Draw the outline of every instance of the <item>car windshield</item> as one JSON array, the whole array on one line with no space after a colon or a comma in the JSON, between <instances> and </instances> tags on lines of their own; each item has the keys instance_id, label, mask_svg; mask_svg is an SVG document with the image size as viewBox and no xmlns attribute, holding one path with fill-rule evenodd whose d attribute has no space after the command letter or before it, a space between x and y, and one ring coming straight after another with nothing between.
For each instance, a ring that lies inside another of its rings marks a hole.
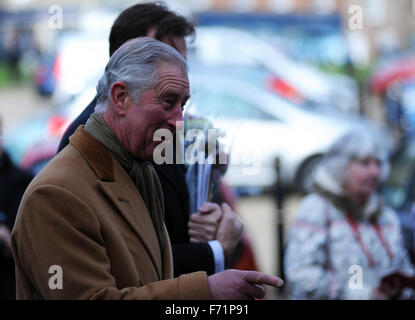
<instances>
[{"instance_id":1,"label":"car windshield","mask_svg":"<svg viewBox=\"0 0 415 320\"><path fill-rule=\"evenodd\" d=\"M415 201L415 192L414 183L412 182L413 172L415 161L415 142L407 142L391 160L391 168L389 176L382 189L386 203L396 209L400 209L409 202L411 203Z\"/></svg>"}]
</instances>

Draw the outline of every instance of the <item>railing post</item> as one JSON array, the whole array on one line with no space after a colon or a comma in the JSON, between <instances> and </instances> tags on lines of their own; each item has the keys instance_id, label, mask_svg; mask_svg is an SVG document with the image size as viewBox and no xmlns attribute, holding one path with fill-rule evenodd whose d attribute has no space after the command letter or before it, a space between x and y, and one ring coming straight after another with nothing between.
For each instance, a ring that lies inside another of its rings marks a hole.
<instances>
[{"instance_id":1,"label":"railing post","mask_svg":"<svg viewBox=\"0 0 415 320\"><path fill-rule=\"evenodd\" d=\"M274 199L276 206L276 221L277 225L276 236L278 252L277 257L278 260L276 274L285 281L284 266L284 215L283 204L284 196L283 187L281 181L281 163L279 158L277 157L275 161L276 180L274 190ZM279 295L283 295L283 289L277 289Z\"/></svg>"}]
</instances>

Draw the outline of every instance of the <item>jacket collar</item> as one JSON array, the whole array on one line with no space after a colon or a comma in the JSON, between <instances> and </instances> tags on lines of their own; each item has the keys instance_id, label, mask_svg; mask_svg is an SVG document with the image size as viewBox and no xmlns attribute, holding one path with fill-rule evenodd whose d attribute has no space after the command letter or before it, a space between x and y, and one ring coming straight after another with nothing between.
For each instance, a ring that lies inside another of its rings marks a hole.
<instances>
[{"instance_id":1,"label":"jacket collar","mask_svg":"<svg viewBox=\"0 0 415 320\"><path fill-rule=\"evenodd\" d=\"M112 157L110 153L103 145L86 132L83 128L83 126L79 126L76 130L74 134L69 138L70 142L83 156L88 162L100 180L110 182L114 181Z\"/></svg>"}]
</instances>

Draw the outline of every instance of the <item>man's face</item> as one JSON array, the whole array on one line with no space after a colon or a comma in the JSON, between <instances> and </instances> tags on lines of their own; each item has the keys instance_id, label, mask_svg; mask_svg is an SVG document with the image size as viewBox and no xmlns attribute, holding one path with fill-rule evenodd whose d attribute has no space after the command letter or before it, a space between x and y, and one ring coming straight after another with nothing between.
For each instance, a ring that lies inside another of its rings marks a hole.
<instances>
[{"instance_id":1,"label":"man's face","mask_svg":"<svg viewBox=\"0 0 415 320\"><path fill-rule=\"evenodd\" d=\"M153 157L154 148L162 141L153 141L153 137L156 130L161 129L167 129L174 133L176 129L176 121L182 121L182 113L183 107L189 97L189 83L187 75L182 73L180 67L172 64L162 63L158 68L158 82L155 88L145 91L142 95L139 102L136 105L131 99L127 99L127 111L124 120L125 124L125 132L127 147L128 151L136 158L151 161Z\"/></svg>"}]
</instances>

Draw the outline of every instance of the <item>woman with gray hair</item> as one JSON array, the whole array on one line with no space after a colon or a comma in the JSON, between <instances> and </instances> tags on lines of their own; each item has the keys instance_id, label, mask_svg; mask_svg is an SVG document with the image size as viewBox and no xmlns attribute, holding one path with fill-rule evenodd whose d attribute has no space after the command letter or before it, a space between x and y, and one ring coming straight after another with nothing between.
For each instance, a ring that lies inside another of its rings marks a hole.
<instances>
[{"instance_id":1,"label":"woman with gray hair","mask_svg":"<svg viewBox=\"0 0 415 320\"><path fill-rule=\"evenodd\" d=\"M380 281L387 274L399 271L410 274L412 270L402 239L399 220L394 211L383 204L376 190L380 182L387 177L389 169L387 155L380 142L364 131L356 131L341 137L329 150L313 174L314 192L303 199L299 207L295 222L291 228L286 251L285 268L288 286L291 292L291 297L297 299L391 299L401 296L402 291L400 286Z\"/></svg>"}]
</instances>

